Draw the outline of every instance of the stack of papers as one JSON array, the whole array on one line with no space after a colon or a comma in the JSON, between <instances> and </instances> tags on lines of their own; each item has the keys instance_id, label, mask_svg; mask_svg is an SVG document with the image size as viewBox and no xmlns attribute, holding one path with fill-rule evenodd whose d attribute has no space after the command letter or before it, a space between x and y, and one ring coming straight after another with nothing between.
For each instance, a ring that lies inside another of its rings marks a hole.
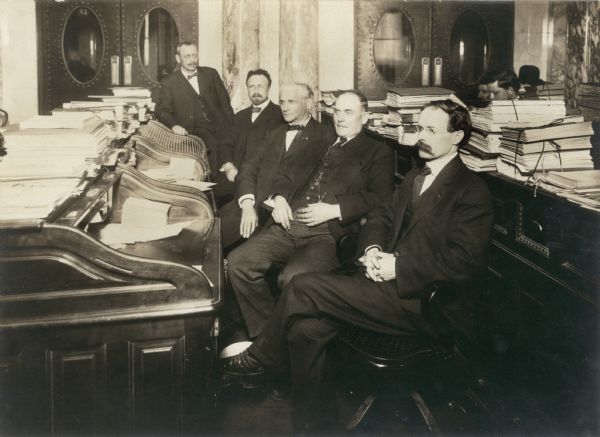
<instances>
[{"instance_id":1,"label":"stack of papers","mask_svg":"<svg viewBox=\"0 0 600 437\"><path fill-rule=\"evenodd\" d=\"M424 87L410 88L392 87L388 89L386 103L389 107L400 108L410 107L417 108L422 107L428 103L435 100L443 100L449 98L453 93L451 90L439 87Z\"/></svg>"},{"instance_id":2,"label":"stack of papers","mask_svg":"<svg viewBox=\"0 0 600 437\"><path fill-rule=\"evenodd\" d=\"M542 178L541 186L547 190L567 199L584 207L600 211L600 170L584 170L582 171L575 171L559 172L551 171Z\"/></svg>"},{"instance_id":3,"label":"stack of papers","mask_svg":"<svg viewBox=\"0 0 600 437\"><path fill-rule=\"evenodd\" d=\"M47 128L21 129L13 126L4 132L6 155L0 158L0 181L7 180L38 179L71 177L80 178L84 173L91 174L95 168L98 155L107 147L110 132L106 125L102 124L92 131L88 129Z\"/></svg>"},{"instance_id":4,"label":"stack of papers","mask_svg":"<svg viewBox=\"0 0 600 437\"><path fill-rule=\"evenodd\" d=\"M501 132L501 128L511 122L527 122L548 123L566 116L566 108L564 100L496 100L490 102L487 106L480 108L474 108L471 112L471 120L474 128L486 132Z\"/></svg>"},{"instance_id":5,"label":"stack of papers","mask_svg":"<svg viewBox=\"0 0 600 437\"><path fill-rule=\"evenodd\" d=\"M585 83L580 85L580 99L579 106L586 120L600 122L600 83Z\"/></svg>"},{"instance_id":6,"label":"stack of papers","mask_svg":"<svg viewBox=\"0 0 600 437\"><path fill-rule=\"evenodd\" d=\"M545 83L545 84L536 86L530 85L524 87L525 91L524 98L527 100L564 100L564 83L558 82L560 83Z\"/></svg>"},{"instance_id":7,"label":"stack of papers","mask_svg":"<svg viewBox=\"0 0 600 437\"><path fill-rule=\"evenodd\" d=\"M0 182L0 220L42 219L47 217L52 211L66 199L81 192L80 180L72 178L59 178L53 179Z\"/></svg>"},{"instance_id":8,"label":"stack of papers","mask_svg":"<svg viewBox=\"0 0 600 437\"><path fill-rule=\"evenodd\" d=\"M501 149L501 160L511 166L517 167L521 173L530 175L536 172L544 173L549 170L570 170L593 169L593 163L590 153L591 145L590 140L593 130L590 122L577 122L564 124L542 125L531 123L511 123L502 130Z\"/></svg>"}]
</instances>

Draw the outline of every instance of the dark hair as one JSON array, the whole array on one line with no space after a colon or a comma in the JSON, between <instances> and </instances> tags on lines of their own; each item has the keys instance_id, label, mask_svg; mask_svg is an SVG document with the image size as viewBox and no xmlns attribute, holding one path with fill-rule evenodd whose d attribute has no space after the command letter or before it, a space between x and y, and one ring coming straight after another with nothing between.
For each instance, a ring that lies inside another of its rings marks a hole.
<instances>
[{"instance_id":1,"label":"dark hair","mask_svg":"<svg viewBox=\"0 0 600 437\"><path fill-rule=\"evenodd\" d=\"M516 75L512 70L495 70L485 75L479 84L489 84L498 81L498 86L506 90L511 86L517 94L521 86L521 84Z\"/></svg>"},{"instance_id":2,"label":"dark hair","mask_svg":"<svg viewBox=\"0 0 600 437\"><path fill-rule=\"evenodd\" d=\"M250 77L251 77L255 75L263 75L261 76L267 77L266 78L268 82L268 86L271 87L272 81L270 75L267 70L260 68L259 68L252 70L248 71L246 79L246 84Z\"/></svg>"},{"instance_id":3,"label":"dark hair","mask_svg":"<svg viewBox=\"0 0 600 437\"><path fill-rule=\"evenodd\" d=\"M458 146L460 147L467 144L471 133L471 124L470 115L467 109L453 101L449 99L441 100L432 101L425 105L423 109L430 108L435 108L444 111L449 116L448 127L447 126L448 132L462 131L464 135Z\"/></svg>"},{"instance_id":4,"label":"dark hair","mask_svg":"<svg viewBox=\"0 0 600 437\"><path fill-rule=\"evenodd\" d=\"M343 92L339 95L348 94L355 95L359 100L362 112L366 112L368 109L368 101L366 97L360 91L354 90L347 90Z\"/></svg>"}]
</instances>

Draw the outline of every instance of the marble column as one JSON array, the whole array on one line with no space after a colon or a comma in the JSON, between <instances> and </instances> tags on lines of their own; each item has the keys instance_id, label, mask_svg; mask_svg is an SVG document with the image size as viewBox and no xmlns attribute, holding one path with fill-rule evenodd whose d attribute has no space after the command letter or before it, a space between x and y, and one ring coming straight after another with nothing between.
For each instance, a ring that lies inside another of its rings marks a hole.
<instances>
[{"instance_id":1,"label":"marble column","mask_svg":"<svg viewBox=\"0 0 600 437\"><path fill-rule=\"evenodd\" d=\"M598 2L577 1L567 4L568 35L567 52L567 65L565 77L565 95L567 106L572 107L578 107L577 99L580 83L591 82L596 82L600 80L600 27L599 16L600 8Z\"/></svg>"},{"instance_id":2,"label":"marble column","mask_svg":"<svg viewBox=\"0 0 600 437\"><path fill-rule=\"evenodd\" d=\"M236 112L250 104L246 91L245 80L247 72L259 66L259 21L260 9L259 0L223 0L223 80L231 98L232 107Z\"/></svg>"},{"instance_id":3,"label":"marble column","mask_svg":"<svg viewBox=\"0 0 600 437\"><path fill-rule=\"evenodd\" d=\"M280 15L279 52L280 62L279 71L280 85L287 83L300 82L307 83L315 92L318 97L318 2L313 0L280 0Z\"/></svg>"}]
</instances>

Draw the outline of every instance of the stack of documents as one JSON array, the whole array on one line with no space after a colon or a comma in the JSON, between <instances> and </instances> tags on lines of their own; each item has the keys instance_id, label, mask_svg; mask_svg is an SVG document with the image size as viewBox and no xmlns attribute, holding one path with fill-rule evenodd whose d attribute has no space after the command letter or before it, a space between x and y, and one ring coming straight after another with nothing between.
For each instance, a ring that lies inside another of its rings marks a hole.
<instances>
[{"instance_id":1,"label":"stack of documents","mask_svg":"<svg viewBox=\"0 0 600 437\"><path fill-rule=\"evenodd\" d=\"M566 109L564 100L495 100L490 102L487 106L480 108L474 108L471 112L471 119L473 128L490 133L497 133L501 132L501 128L510 122L527 122L548 123L566 116Z\"/></svg>"},{"instance_id":2,"label":"stack of documents","mask_svg":"<svg viewBox=\"0 0 600 437\"><path fill-rule=\"evenodd\" d=\"M515 122L534 122L538 125L560 121L564 121L566 117L566 108L563 100L534 100L530 101L520 100L500 100L491 102L486 106L471 109L471 118L473 129L467 148L461 151L461 155L465 164L474 171L495 171L493 163L501 153L502 127ZM571 118L571 121L582 121L581 117L576 119Z\"/></svg>"},{"instance_id":3,"label":"stack of documents","mask_svg":"<svg viewBox=\"0 0 600 437\"><path fill-rule=\"evenodd\" d=\"M98 155L107 147L110 133L109 129L100 121L97 127L90 126L86 128L35 128L21 129L14 126L7 129L4 133L6 155L0 159L0 181L9 180L59 178L79 178L85 173L89 174L95 168ZM44 120L41 125L46 126L48 122Z\"/></svg>"},{"instance_id":4,"label":"stack of documents","mask_svg":"<svg viewBox=\"0 0 600 437\"><path fill-rule=\"evenodd\" d=\"M449 98L453 93L451 90L439 87L419 87L413 88L392 87L388 88L386 104L390 107L399 108L413 107L414 108L421 108L428 103L435 100L443 100Z\"/></svg>"},{"instance_id":5,"label":"stack of documents","mask_svg":"<svg viewBox=\"0 0 600 437\"><path fill-rule=\"evenodd\" d=\"M0 182L0 220L42 219L47 217L55 208L67 198L80 192L80 180L73 178L57 178L55 179L4 181Z\"/></svg>"},{"instance_id":6,"label":"stack of documents","mask_svg":"<svg viewBox=\"0 0 600 437\"><path fill-rule=\"evenodd\" d=\"M542 85L532 86L534 85L529 85L524 87L525 90L524 99L529 100L564 100L564 83L558 82L560 83L546 83Z\"/></svg>"},{"instance_id":7,"label":"stack of documents","mask_svg":"<svg viewBox=\"0 0 600 437\"><path fill-rule=\"evenodd\" d=\"M500 159L506 164L519 170L522 175L530 175L536 173L544 174L549 170L580 170L593 168L593 163L590 153L591 145L590 140L593 130L590 122L579 121L572 123L557 123L549 125L530 123L510 123L502 129L502 135L500 148L501 152Z\"/></svg>"},{"instance_id":8,"label":"stack of documents","mask_svg":"<svg viewBox=\"0 0 600 437\"><path fill-rule=\"evenodd\" d=\"M580 93L579 97L580 99L579 106L586 120L600 122L600 83L585 83L580 85Z\"/></svg>"},{"instance_id":9,"label":"stack of documents","mask_svg":"<svg viewBox=\"0 0 600 437\"><path fill-rule=\"evenodd\" d=\"M417 143L418 137L416 130L420 112L426 104L434 100L441 100L454 97L451 90L437 87L426 87L410 88L392 87L388 89L386 101L380 103L386 105L387 114L375 122L373 126L369 126L370 129L386 137L396 140L401 144L411 146ZM370 108L372 103L369 102Z\"/></svg>"},{"instance_id":10,"label":"stack of documents","mask_svg":"<svg viewBox=\"0 0 600 437\"><path fill-rule=\"evenodd\" d=\"M600 211L600 170L584 170L582 171L571 171L561 172L551 171L543 177L541 185L543 188L582 206L588 208Z\"/></svg>"}]
</instances>

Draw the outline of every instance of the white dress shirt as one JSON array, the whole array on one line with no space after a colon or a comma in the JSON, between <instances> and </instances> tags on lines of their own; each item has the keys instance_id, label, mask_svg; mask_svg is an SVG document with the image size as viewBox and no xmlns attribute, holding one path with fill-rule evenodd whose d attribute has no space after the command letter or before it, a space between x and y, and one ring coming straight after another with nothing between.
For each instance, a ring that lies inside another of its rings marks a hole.
<instances>
[{"instance_id":1,"label":"white dress shirt","mask_svg":"<svg viewBox=\"0 0 600 437\"><path fill-rule=\"evenodd\" d=\"M443 170L448 163L458 155L458 152L454 152L450 154L430 161L426 163L427 167L431 170L431 173L424 178L423 184L419 195L425 192L433 183L438 174Z\"/></svg>"},{"instance_id":2,"label":"white dress shirt","mask_svg":"<svg viewBox=\"0 0 600 437\"><path fill-rule=\"evenodd\" d=\"M198 77L197 75L190 78L187 77L194 72L190 73L189 73L182 68L181 71L184 76L184 77L191 85L193 87L197 94L200 94L198 81Z\"/></svg>"},{"instance_id":3,"label":"white dress shirt","mask_svg":"<svg viewBox=\"0 0 600 437\"><path fill-rule=\"evenodd\" d=\"M251 115L251 122L254 123L255 121L262 112L266 107L269 103L269 99L267 99L267 100L259 105L252 105L252 108L260 108L260 112L252 112Z\"/></svg>"}]
</instances>

